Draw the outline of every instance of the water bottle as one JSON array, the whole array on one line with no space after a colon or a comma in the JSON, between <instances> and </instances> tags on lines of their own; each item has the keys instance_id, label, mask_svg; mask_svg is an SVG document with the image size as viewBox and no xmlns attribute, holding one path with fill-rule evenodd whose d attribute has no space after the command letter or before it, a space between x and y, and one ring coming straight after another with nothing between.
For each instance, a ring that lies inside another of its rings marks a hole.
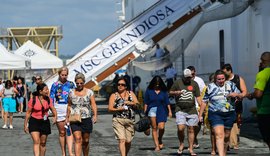
<instances>
[{"instance_id":1,"label":"water bottle","mask_svg":"<svg viewBox=\"0 0 270 156\"><path fill-rule=\"evenodd\" d=\"M64 126L66 130L66 134L67 136L71 136L71 128L69 124L67 124Z\"/></svg>"}]
</instances>

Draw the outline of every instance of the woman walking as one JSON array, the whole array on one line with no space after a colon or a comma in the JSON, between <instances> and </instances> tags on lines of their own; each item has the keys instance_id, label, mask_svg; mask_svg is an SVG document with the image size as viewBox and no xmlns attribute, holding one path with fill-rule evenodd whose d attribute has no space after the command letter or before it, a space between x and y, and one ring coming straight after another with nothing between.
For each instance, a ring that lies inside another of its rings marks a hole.
<instances>
[{"instance_id":1,"label":"woman walking","mask_svg":"<svg viewBox=\"0 0 270 156\"><path fill-rule=\"evenodd\" d=\"M92 133L93 125L93 123L96 123L97 119L97 108L95 100L93 91L84 87L85 81L85 77L82 73L78 73L75 77L76 88L71 90L70 94L69 95L68 106L66 119L66 123L69 124L69 116L73 114L77 114L82 117L81 118L81 122L76 122L70 123L71 129L74 137L75 143L75 155L77 156L81 156L82 150L84 156L88 156L89 152L89 145L90 133Z\"/></svg>"},{"instance_id":2,"label":"woman walking","mask_svg":"<svg viewBox=\"0 0 270 156\"><path fill-rule=\"evenodd\" d=\"M112 125L114 130L115 136L115 137L118 141L119 150L121 155L122 156L127 156L131 146L131 142L133 138L135 133L134 128L135 117L134 110L138 102L137 98L133 92L129 90L128 81L128 80L122 77L120 77L117 81L117 92L114 93L110 96L109 101L108 111L114 113L113 118Z\"/></svg>"},{"instance_id":3,"label":"woman walking","mask_svg":"<svg viewBox=\"0 0 270 156\"><path fill-rule=\"evenodd\" d=\"M18 110L20 114L23 112L23 104L25 97L26 99L27 92L27 88L23 81L23 80L20 76L17 80L17 83L16 88L18 92L18 94L16 96L17 101L19 105L19 106Z\"/></svg>"},{"instance_id":4,"label":"woman walking","mask_svg":"<svg viewBox=\"0 0 270 156\"><path fill-rule=\"evenodd\" d=\"M57 126L59 133L59 140L62 153L62 156L66 156L66 142L68 146L68 151L70 156L73 156L72 148L73 142L73 136L66 136L66 132L64 127L66 123L65 121L66 119L67 108L68 102L68 97L70 90L75 88L75 86L73 82L67 80L68 74L68 68L64 67L58 71L58 73L59 77L57 82L54 82L51 87L50 93L50 97L52 98L55 109L56 107L57 115Z\"/></svg>"},{"instance_id":5,"label":"woman walking","mask_svg":"<svg viewBox=\"0 0 270 156\"><path fill-rule=\"evenodd\" d=\"M155 146L155 151L160 151L163 147L163 143L162 141L163 135L165 131L165 123L167 119L168 114L171 118L172 117L171 106L170 108L168 93L167 94L167 89L164 82L163 81L160 76L155 76L151 81L146 91L145 96L144 103L145 103L144 107L144 111L145 111L148 117L150 117L152 130L152 135Z\"/></svg>"},{"instance_id":6,"label":"woman walking","mask_svg":"<svg viewBox=\"0 0 270 156\"><path fill-rule=\"evenodd\" d=\"M57 114L55 108L53 107L52 100L49 98L48 93L49 95L49 90L46 84L44 83L41 84L37 86L37 90L33 97L32 97L28 103L28 109L26 113L24 124L24 129L25 133L30 133L33 141L33 150L34 156L45 156L46 148L46 143L48 135L51 134L51 130L50 123L48 116L48 111L51 110L53 114L53 124L56 122L57 118Z\"/></svg>"},{"instance_id":7,"label":"woman walking","mask_svg":"<svg viewBox=\"0 0 270 156\"><path fill-rule=\"evenodd\" d=\"M9 114L9 128L12 129L13 129L13 113L17 112L16 111L16 102L15 97L18 92L13 86L12 82L9 80L7 80L5 84L5 86L3 90L3 101L4 119L4 125L2 127L3 129L7 129L8 128L7 124L8 116Z\"/></svg>"},{"instance_id":8,"label":"woman walking","mask_svg":"<svg viewBox=\"0 0 270 156\"><path fill-rule=\"evenodd\" d=\"M240 92L237 88L235 84L230 81L226 81L226 77L225 73L221 70L216 70L214 78L214 82L209 84L207 88L206 92L203 98L203 103L201 107L199 115L199 119L200 119L202 123L202 115L206 105L207 101L209 106L208 111L208 119L212 128L213 128L216 140L216 145L218 150L219 156L225 156L227 151L227 148L229 144L230 132L234 122L236 118L235 107L235 102L230 98L236 98L241 97Z\"/></svg>"}]
</instances>

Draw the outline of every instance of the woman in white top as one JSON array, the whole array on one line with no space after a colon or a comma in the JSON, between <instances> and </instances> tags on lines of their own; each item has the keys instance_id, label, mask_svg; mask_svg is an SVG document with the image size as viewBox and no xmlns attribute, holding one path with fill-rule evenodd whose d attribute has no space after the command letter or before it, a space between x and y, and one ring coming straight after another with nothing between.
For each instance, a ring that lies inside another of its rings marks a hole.
<instances>
[{"instance_id":1,"label":"woman in white top","mask_svg":"<svg viewBox=\"0 0 270 156\"><path fill-rule=\"evenodd\" d=\"M16 111L16 102L15 97L18 92L13 86L11 81L9 80L7 80L5 84L5 88L3 90L3 96L2 94L3 99L3 103L4 117L4 125L2 127L3 129L7 129L8 128L7 124L7 120L8 114L9 112L9 128L12 129L13 129L12 120L13 122L13 113L17 112Z\"/></svg>"}]
</instances>

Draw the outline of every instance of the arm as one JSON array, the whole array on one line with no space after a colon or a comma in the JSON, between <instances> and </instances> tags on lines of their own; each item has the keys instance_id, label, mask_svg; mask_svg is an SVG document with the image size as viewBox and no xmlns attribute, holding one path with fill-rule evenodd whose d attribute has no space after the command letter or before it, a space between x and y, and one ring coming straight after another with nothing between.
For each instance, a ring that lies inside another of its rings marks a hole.
<instances>
[{"instance_id":1,"label":"arm","mask_svg":"<svg viewBox=\"0 0 270 156\"><path fill-rule=\"evenodd\" d=\"M29 133L28 124L28 122L30 118L32 112L32 108L30 107L28 107L28 111L27 109L26 114L24 122L24 129L25 133Z\"/></svg>"},{"instance_id":2,"label":"arm","mask_svg":"<svg viewBox=\"0 0 270 156\"><path fill-rule=\"evenodd\" d=\"M202 97L200 96L198 97L196 97L196 99L200 107L202 104Z\"/></svg>"},{"instance_id":3,"label":"arm","mask_svg":"<svg viewBox=\"0 0 270 156\"><path fill-rule=\"evenodd\" d=\"M123 107L119 108L115 108L113 107L115 99L115 94L111 94L110 99L109 97L108 111L111 112L124 111L125 109Z\"/></svg>"},{"instance_id":4,"label":"arm","mask_svg":"<svg viewBox=\"0 0 270 156\"><path fill-rule=\"evenodd\" d=\"M27 89L26 84L23 85L24 89L24 92L23 97L25 98L27 94Z\"/></svg>"},{"instance_id":5,"label":"arm","mask_svg":"<svg viewBox=\"0 0 270 156\"><path fill-rule=\"evenodd\" d=\"M66 123L69 123L69 118L70 114L71 104L72 103L69 95L68 99L68 103L66 117Z\"/></svg>"},{"instance_id":6,"label":"arm","mask_svg":"<svg viewBox=\"0 0 270 156\"><path fill-rule=\"evenodd\" d=\"M52 111L54 119L53 118L53 123L54 125L57 121L57 112L53 105L50 105L50 110Z\"/></svg>"},{"instance_id":7,"label":"arm","mask_svg":"<svg viewBox=\"0 0 270 156\"><path fill-rule=\"evenodd\" d=\"M199 116L199 121L202 122L203 122L203 120L202 116L206 106L206 103L205 102L201 102Z\"/></svg>"},{"instance_id":8,"label":"arm","mask_svg":"<svg viewBox=\"0 0 270 156\"><path fill-rule=\"evenodd\" d=\"M240 79L240 88L242 92L240 95L240 98L245 98L243 97L247 96L247 88L244 80L241 76Z\"/></svg>"},{"instance_id":9,"label":"arm","mask_svg":"<svg viewBox=\"0 0 270 156\"><path fill-rule=\"evenodd\" d=\"M139 104L138 100L135 94L133 93L135 92L130 91L130 93L132 97L133 101L125 101L125 103L126 105L136 107L137 104Z\"/></svg>"},{"instance_id":10,"label":"arm","mask_svg":"<svg viewBox=\"0 0 270 156\"><path fill-rule=\"evenodd\" d=\"M254 98L258 99L262 97L263 95L263 91L260 90L255 88L253 93L251 93L247 95L248 99L252 100Z\"/></svg>"},{"instance_id":11,"label":"arm","mask_svg":"<svg viewBox=\"0 0 270 156\"><path fill-rule=\"evenodd\" d=\"M93 123L95 123L97 122L97 109L96 102L93 94L90 99L91 103L92 110L93 112L93 119L92 117Z\"/></svg>"},{"instance_id":12,"label":"arm","mask_svg":"<svg viewBox=\"0 0 270 156\"><path fill-rule=\"evenodd\" d=\"M171 105L169 104L167 105L168 111L168 115L171 119L172 117Z\"/></svg>"},{"instance_id":13,"label":"arm","mask_svg":"<svg viewBox=\"0 0 270 156\"><path fill-rule=\"evenodd\" d=\"M178 96L183 93L181 92L183 91L178 90L176 91L170 91L169 94L171 95Z\"/></svg>"},{"instance_id":14,"label":"arm","mask_svg":"<svg viewBox=\"0 0 270 156\"><path fill-rule=\"evenodd\" d=\"M17 94L19 93L17 89L14 87L13 86L13 91L16 95Z\"/></svg>"}]
</instances>

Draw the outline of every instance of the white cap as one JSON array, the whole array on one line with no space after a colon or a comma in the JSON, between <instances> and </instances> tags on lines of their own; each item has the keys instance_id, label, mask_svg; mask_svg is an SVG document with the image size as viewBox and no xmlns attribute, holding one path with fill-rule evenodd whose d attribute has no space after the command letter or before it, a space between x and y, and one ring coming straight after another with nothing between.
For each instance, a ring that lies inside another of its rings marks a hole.
<instances>
[{"instance_id":1,"label":"white cap","mask_svg":"<svg viewBox=\"0 0 270 156\"><path fill-rule=\"evenodd\" d=\"M192 77L192 73L190 69L185 69L183 72L184 77Z\"/></svg>"}]
</instances>

